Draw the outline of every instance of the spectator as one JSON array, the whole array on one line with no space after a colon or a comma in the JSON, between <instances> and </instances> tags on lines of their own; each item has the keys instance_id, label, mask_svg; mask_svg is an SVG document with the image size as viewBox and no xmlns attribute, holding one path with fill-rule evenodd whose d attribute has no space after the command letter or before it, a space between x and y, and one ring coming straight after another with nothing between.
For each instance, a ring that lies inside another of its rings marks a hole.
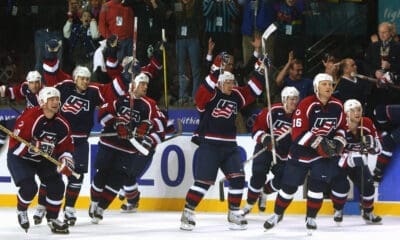
<instances>
[{"instance_id":1,"label":"spectator","mask_svg":"<svg viewBox=\"0 0 400 240\"><path fill-rule=\"evenodd\" d=\"M252 54L254 49L253 44L253 39L257 36L261 36L267 27L273 22L274 22L276 17L271 0L262 1L248 0L241 0L243 1L238 1L243 7L242 24L241 28L242 38L243 60L244 64L248 62ZM267 51L272 59L273 58L272 54L273 44L273 38L270 38L267 44Z\"/></svg>"},{"instance_id":2,"label":"spectator","mask_svg":"<svg viewBox=\"0 0 400 240\"><path fill-rule=\"evenodd\" d=\"M393 37L394 25L388 22L382 22L378 28L379 41L371 43L366 51L365 58L366 68L369 76L380 79L384 81L391 81L382 76L387 72L394 74L400 74L400 43L394 40ZM373 86L368 101L366 112L366 116L372 116L372 113L375 107L379 105L384 105L398 103L400 102L400 96L395 90L388 88L383 88L379 86Z\"/></svg>"},{"instance_id":3,"label":"spectator","mask_svg":"<svg viewBox=\"0 0 400 240\"><path fill-rule=\"evenodd\" d=\"M68 18L68 19L64 26L63 33L64 31L64 36L69 42L70 49L69 49L72 59L72 64L85 66L91 69L93 56L98 44L96 40L100 37L96 20L92 17L90 12L83 9L79 23L74 24L72 18Z\"/></svg>"},{"instance_id":4,"label":"spectator","mask_svg":"<svg viewBox=\"0 0 400 240\"><path fill-rule=\"evenodd\" d=\"M102 0L90 0L88 4L85 9L86 10L90 12L92 16L96 21L97 22L99 21L99 17L101 9L101 7L104 1Z\"/></svg>"},{"instance_id":5,"label":"spectator","mask_svg":"<svg viewBox=\"0 0 400 240\"><path fill-rule=\"evenodd\" d=\"M203 0L203 15L205 19L205 27L206 39L212 38L215 43L215 52L220 53L218 52L226 51L232 53L233 51L232 26L232 20L236 19L239 15L239 11L234 1L230 0Z\"/></svg>"},{"instance_id":6,"label":"spectator","mask_svg":"<svg viewBox=\"0 0 400 240\"><path fill-rule=\"evenodd\" d=\"M297 0L282 0L281 2L276 4L275 8L277 19L276 23L278 28L276 37L275 42L274 50L275 50L273 62L278 67L282 66L285 62L284 57L292 50L296 59L303 59L304 55L304 43L303 36L304 32L303 25L302 12L296 7Z\"/></svg>"},{"instance_id":7,"label":"spectator","mask_svg":"<svg viewBox=\"0 0 400 240\"><path fill-rule=\"evenodd\" d=\"M312 80L307 78L303 78L303 64L301 60L295 59L293 55L293 50L289 54L288 61L281 71L278 74L275 81L278 87L295 86L300 93L300 100L312 94L313 92Z\"/></svg>"},{"instance_id":8,"label":"spectator","mask_svg":"<svg viewBox=\"0 0 400 240\"><path fill-rule=\"evenodd\" d=\"M108 38L112 35L116 35L118 38L120 46L117 55L119 62L122 62L122 59L126 56L132 56L132 44L133 30L134 14L132 9L121 4L122 0L110 0L102 5L99 20L99 30L103 38Z\"/></svg>"},{"instance_id":9,"label":"spectator","mask_svg":"<svg viewBox=\"0 0 400 240\"><path fill-rule=\"evenodd\" d=\"M201 2L197 0L180 0L181 8L177 7L175 12L176 22L176 44L179 85L179 97L178 104L192 103L200 83L201 74L200 57L200 41L199 39L200 35L201 15L197 14L198 9L201 7ZM185 73L187 60L185 59L189 57L191 69L192 83L192 89L188 97L187 88L189 79Z\"/></svg>"}]
</instances>

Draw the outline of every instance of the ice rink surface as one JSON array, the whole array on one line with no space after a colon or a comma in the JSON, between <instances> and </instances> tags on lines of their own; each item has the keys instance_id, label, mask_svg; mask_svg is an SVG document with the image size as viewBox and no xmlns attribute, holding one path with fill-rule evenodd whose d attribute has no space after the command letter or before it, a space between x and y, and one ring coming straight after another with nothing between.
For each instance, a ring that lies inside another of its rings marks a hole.
<instances>
[{"instance_id":1,"label":"ice rink surface","mask_svg":"<svg viewBox=\"0 0 400 240\"><path fill-rule=\"evenodd\" d=\"M214 239L219 240L225 239L236 240L247 239L251 240L262 239L305 239L360 240L374 239L379 240L400 239L400 217L383 216L383 225L368 225L358 216L344 216L344 220L340 227L333 222L332 216L319 216L317 219L318 229L309 237L305 228L304 215L287 215L275 228L268 231L264 231L263 224L269 214L248 214L248 230L229 230L225 214L219 213L196 213L196 228L191 232L179 230L181 212L151 212L123 213L113 210L105 212L103 220L98 225L92 224L86 210L78 210L77 215L78 219L76 225L70 228L70 234L66 235L52 234L45 220L39 225L33 225L33 208L28 211L31 225L27 234L18 225L16 210L12 208L0 208L0 240L39 239L68 239L91 240L105 240L133 239L144 240L148 239L155 240L194 240L201 239L210 240Z\"/></svg>"}]
</instances>

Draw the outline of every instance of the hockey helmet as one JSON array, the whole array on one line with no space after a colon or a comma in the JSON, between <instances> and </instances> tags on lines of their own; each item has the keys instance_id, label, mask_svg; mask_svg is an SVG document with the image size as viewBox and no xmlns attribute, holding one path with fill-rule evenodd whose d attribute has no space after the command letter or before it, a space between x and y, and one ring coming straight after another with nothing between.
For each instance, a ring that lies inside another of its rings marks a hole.
<instances>
[{"instance_id":1,"label":"hockey helmet","mask_svg":"<svg viewBox=\"0 0 400 240\"><path fill-rule=\"evenodd\" d=\"M296 88L291 86L287 86L286 88L285 86L281 92L281 100L284 105L286 104L288 96L289 97L299 97L299 92Z\"/></svg>"},{"instance_id":2,"label":"hockey helmet","mask_svg":"<svg viewBox=\"0 0 400 240\"><path fill-rule=\"evenodd\" d=\"M41 89L39 93L39 102L40 106L42 106L47 103L48 98L56 97L60 97L60 93L59 90L53 87L45 87Z\"/></svg>"},{"instance_id":3,"label":"hockey helmet","mask_svg":"<svg viewBox=\"0 0 400 240\"><path fill-rule=\"evenodd\" d=\"M317 94L318 97L318 87L320 82L323 81L331 81L333 84L333 77L331 75L324 73L321 73L317 74L314 78L313 82L313 86L315 94Z\"/></svg>"},{"instance_id":4,"label":"hockey helmet","mask_svg":"<svg viewBox=\"0 0 400 240\"><path fill-rule=\"evenodd\" d=\"M235 76L231 72L225 71L219 75L218 79L218 83L221 87L226 81L231 80L235 81Z\"/></svg>"},{"instance_id":5,"label":"hockey helmet","mask_svg":"<svg viewBox=\"0 0 400 240\"><path fill-rule=\"evenodd\" d=\"M27 76L26 78L27 82L34 82L41 81L41 77L42 78L40 73L39 72L35 70L36 71L32 71L28 72Z\"/></svg>"},{"instance_id":6,"label":"hockey helmet","mask_svg":"<svg viewBox=\"0 0 400 240\"><path fill-rule=\"evenodd\" d=\"M345 100L344 107L344 112L347 113L352 110L352 109L357 108L359 107L361 110L362 112L362 106L360 102L358 100L354 99L350 99L346 101Z\"/></svg>"},{"instance_id":7,"label":"hockey helmet","mask_svg":"<svg viewBox=\"0 0 400 240\"><path fill-rule=\"evenodd\" d=\"M91 77L91 73L89 69L86 67L82 66L78 66L74 69L73 74L73 78L74 82L76 81L77 77L82 77L89 78Z\"/></svg>"}]
</instances>

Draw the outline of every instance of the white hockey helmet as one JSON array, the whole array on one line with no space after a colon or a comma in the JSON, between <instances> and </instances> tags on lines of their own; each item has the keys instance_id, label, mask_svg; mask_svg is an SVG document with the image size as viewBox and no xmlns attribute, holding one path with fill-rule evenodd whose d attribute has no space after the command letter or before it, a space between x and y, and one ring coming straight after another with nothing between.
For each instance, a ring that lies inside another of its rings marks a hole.
<instances>
[{"instance_id":1,"label":"white hockey helmet","mask_svg":"<svg viewBox=\"0 0 400 240\"><path fill-rule=\"evenodd\" d=\"M73 80L76 81L76 78L79 77L85 77L90 79L91 75L91 74L90 70L86 67L82 66L77 66L73 71Z\"/></svg>"},{"instance_id":2,"label":"white hockey helmet","mask_svg":"<svg viewBox=\"0 0 400 240\"><path fill-rule=\"evenodd\" d=\"M281 92L281 100L284 105L286 104L288 96L289 97L299 97L300 93L299 92L295 87L291 86L287 86L286 88L285 86Z\"/></svg>"},{"instance_id":3,"label":"white hockey helmet","mask_svg":"<svg viewBox=\"0 0 400 240\"><path fill-rule=\"evenodd\" d=\"M53 87L45 87L40 90L38 99L39 101L39 105L42 106L47 103L48 98L56 97L60 97L60 91L57 89Z\"/></svg>"},{"instance_id":4,"label":"white hockey helmet","mask_svg":"<svg viewBox=\"0 0 400 240\"><path fill-rule=\"evenodd\" d=\"M35 70L36 71L32 71L28 72L26 79L28 83L30 82L34 82L41 81L41 77L42 78L40 73L39 72Z\"/></svg>"},{"instance_id":5,"label":"white hockey helmet","mask_svg":"<svg viewBox=\"0 0 400 240\"><path fill-rule=\"evenodd\" d=\"M228 71L225 71L219 75L218 79L218 83L221 87L225 82L226 81L231 80L235 80L235 77L233 73L232 75L232 73Z\"/></svg>"},{"instance_id":6,"label":"white hockey helmet","mask_svg":"<svg viewBox=\"0 0 400 240\"><path fill-rule=\"evenodd\" d=\"M358 106L361 110L362 112L362 106L360 102L358 100L354 99L348 99L350 100L346 100L344 104L344 112L346 113L350 111L355 108L358 108Z\"/></svg>"},{"instance_id":7,"label":"white hockey helmet","mask_svg":"<svg viewBox=\"0 0 400 240\"><path fill-rule=\"evenodd\" d=\"M318 87L320 82L323 81L331 81L333 84L333 77L331 75L324 73L321 73L317 74L314 78L313 83L314 93L318 95Z\"/></svg>"}]
</instances>

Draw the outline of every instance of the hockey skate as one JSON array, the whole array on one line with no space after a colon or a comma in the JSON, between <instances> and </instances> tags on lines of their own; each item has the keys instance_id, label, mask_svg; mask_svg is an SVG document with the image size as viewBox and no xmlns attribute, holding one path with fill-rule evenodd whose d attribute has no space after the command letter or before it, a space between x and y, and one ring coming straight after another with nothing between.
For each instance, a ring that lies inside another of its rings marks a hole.
<instances>
[{"instance_id":1,"label":"hockey skate","mask_svg":"<svg viewBox=\"0 0 400 240\"><path fill-rule=\"evenodd\" d=\"M181 220L181 224L180 228L181 230L192 231L194 228L196 224L195 222L195 218L194 211L189 209L185 208L183 212L182 213Z\"/></svg>"},{"instance_id":2,"label":"hockey skate","mask_svg":"<svg viewBox=\"0 0 400 240\"><path fill-rule=\"evenodd\" d=\"M315 219L316 218L306 217L306 223L307 233L310 237L312 235L313 231L315 231L317 229L317 225Z\"/></svg>"},{"instance_id":3,"label":"hockey skate","mask_svg":"<svg viewBox=\"0 0 400 240\"><path fill-rule=\"evenodd\" d=\"M97 206L93 214L93 216L91 222L94 224L98 224L103 218L104 209Z\"/></svg>"},{"instance_id":4,"label":"hockey skate","mask_svg":"<svg viewBox=\"0 0 400 240\"><path fill-rule=\"evenodd\" d=\"M121 205L121 213L133 213L137 212L138 204L139 203L130 204L132 203L125 203Z\"/></svg>"},{"instance_id":5,"label":"hockey skate","mask_svg":"<svg viewBox=\"0 0 400 240\"><path fill-rule=\"evenodd\" d=\"M247 221L241 213L241 211L237 210L236 211L230 210L229 209L227 220L228 218L229 225L229 229L234 230L243 230L247 229L247 225L248 223Z\"/></svg>"},{"instance_id":6,"label":"hockey skate","mask_svg":"<svg viewBox=\"0 0 400 240\"><path fill-rule=\"evenodd\" d=\"M91 202L89 207L88 214L90 218L93 218L94 217L94 213L97 207L98 203L96 202Z\"/></svg>"},{"instance_id":7,"label":"hockey skate","mask_svg":"<svg viewBox=\"0 0 400 240\"><path fill-rule=\"evenodd\" d=\"M74 226L77 218L76 217L75 215L76 211L73 207L70 207L66 206L64 210L64 223L66 223L70 226Z\"/></svg>"},{"instance_id":8,"label":"hockey skate","mask_svg":"<svg viewBox=\"0 0 400 240\"><path fill-rule=\"evenodd\" d=\"M240 213L244 216L245 216L250 213L253 207L254 206L247 203L242 210L242 213Z\"/></svg>"},{"instance_id":9,"label":"hockey skate","mask_svg":"<svg viewBox=\"0 0 400 240\"><path fill-rule=\"evenodd\" d=\"M36 208L33 216L35 226L36 225L41 224L42 221L46 213L46 209L45 206L39 204Z\"/></svg>"},{"instance_id":10,"label":"hockey skate","mask_svg":"<svg viewBox=\"0 0 400 240\"><path fill-rule=\"evenodd\" d=\"M374 215L373 212L369 212L367 213L364 211L363 210L362 217L367 224L381 224L382 218L379 216Z\"/></svg>"},{"instance_id":11,"label":"hockey skate","mask_svg":"<svg viewBox=\"0 0 400 240\"><path fill-rule=\"evenodd\" d=\"M60 234L69 234L68 224L64 223L57 219L49 219L48 218L47 223L53 233Z\"/></svg>"},{"instance_id":12,"label":"hockey skate","mask_svg":"<svg viewBox=\"0 0 400 240\"><path fill-rule=\"evenodd\" d=\"M264 224L264 228L267 230L273 228L275 226L282 220L283 216L283 215L274 214L268 218L265 222Z\"/></svg>"},{"instance_id":13,"label":"hockey skate","mask_svg":"<svg viewBox=\"0 0 400 240\"><path fill-rule=\"evenodd\" d=\"M26 232L28 232L28 230L30 226L29 219L28 220L27 210L23 211L17 211L18 221L20 225L25 231Z\"/></svg>"},{"instance_id":14,"label":"hockey skate","mask_svg":"<svg viewBox=\"0 0 400 240\"><path fill-rule=\"evenodd\" d=\"M263 192L261 192L259 197L258 200L258 208L260 212L264 212L266 208L267 194L266 194Z\"/></svg>"},{"instance_id":15,"label":"hockey skate","mask_svg":"<svg viewBox=\"0 0 400 240\"><path fill-rule=\"evenodd\" d=\"M343 210L335 210L333 218L336 223L339 224L343 221Z\"/></svg>"}]
</instances>

